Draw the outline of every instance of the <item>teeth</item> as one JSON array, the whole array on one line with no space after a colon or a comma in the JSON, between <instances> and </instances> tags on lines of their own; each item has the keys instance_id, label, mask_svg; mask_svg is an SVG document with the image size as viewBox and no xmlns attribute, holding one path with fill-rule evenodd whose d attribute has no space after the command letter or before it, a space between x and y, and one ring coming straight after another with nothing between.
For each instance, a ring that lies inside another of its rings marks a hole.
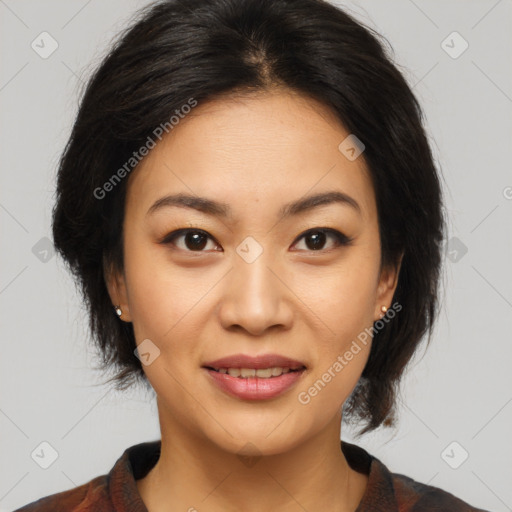
<instances>
[{"instance_id":1,"label":"teeth","mask_svg":"<svg viewBox=\"0 0 512 512\"><path fill-rule=\"evenodd\" d=\"M291 371L290 368L276 367L271 368L261 369L235 368L226 368L214 369L221 373L226 374L226 373L233 377L237 377L246 378L250 377L267 378L276 377L287 373Z\"/></svg>"}]
</instances>

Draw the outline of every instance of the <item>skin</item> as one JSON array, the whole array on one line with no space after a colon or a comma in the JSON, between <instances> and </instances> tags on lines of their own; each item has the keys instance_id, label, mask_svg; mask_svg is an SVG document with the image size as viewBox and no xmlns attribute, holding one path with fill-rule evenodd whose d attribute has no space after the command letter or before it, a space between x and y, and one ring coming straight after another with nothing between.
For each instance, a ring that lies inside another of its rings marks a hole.
<instances>
[{"instance_id":1,"label":"skin","mask_svg":"<svg viewBox=\"0 0 512 512\"><path fill-rule=\"evenodd\" d=\"M361 333L381 317L381 305L390 307L400 267L380 269L380 244L375 194L363 156L350 162L337 147L350 134L325 106L288 90L278 89L236 99L227 97L198 105L155 146L129 177L124 222L124 272L110 272L106 278L112 303L122 307L121 321L132 322L138 345L148 337L159 349L161 354L143 369L156 393L162 441L160 461L137 485L149 512L197 509L211 512L279 510L284 511L322 510L355 511L365 492L368 477L351 469L340 449L341 407L359 379L369 355L371 340L306 406L298 401L298 394L312 386ZM209 374L201 367L205 362L235 353L258 354L278 353L301 361L308 367L297 384L282 395L271 400L249 401L229 396L211 383ZM195 210L172 206L147 215L149 207L163 195L180 192L206 197L229 204L233 211L233 218L221 219ZM359 203L361 212L341 203L324 205L277 222L278 209L285 203L316 193L333 190L345 192ZM332 228L354 239L349 245L338 245L330 234L317 247L304 232L314 228ZM256 260L248 264L235 250L248 235L254 238L264 251ZM194 239L183 235L166 244L159 243L171 232L185 227L206 231L203 247L195 249ZM237 455L249 442L259 459L250 467Z\"/></svg>"}]
</instances>

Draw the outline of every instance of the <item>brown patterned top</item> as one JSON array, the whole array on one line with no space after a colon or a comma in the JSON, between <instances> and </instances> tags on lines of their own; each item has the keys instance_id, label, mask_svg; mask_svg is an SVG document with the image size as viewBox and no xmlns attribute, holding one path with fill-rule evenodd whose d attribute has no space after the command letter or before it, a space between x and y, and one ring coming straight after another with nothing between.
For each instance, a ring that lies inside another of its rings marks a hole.
<instances>
[{"instance_id":1,"label":"brown patterned top","mask_svg":"<svg viewBox=\"0 0 512 512\"><path fill-rule=\"evenodd\" d=\"M126 449L108 474L96 477L90 481L75 488L45 497L19 508L14 512L148 512L136 486L136 480L143 478L156 463L160 455L161 440L138 444ZM341 448L350 466L357 471L368 475L368 483L366 491L358 507L355 512L423 512L433 511L470 512L489 512L473 507L449 493L439 488L420 483L404 475L390 472L382 462L359 446L341 441Z\"/></svg>"}]
</instances>

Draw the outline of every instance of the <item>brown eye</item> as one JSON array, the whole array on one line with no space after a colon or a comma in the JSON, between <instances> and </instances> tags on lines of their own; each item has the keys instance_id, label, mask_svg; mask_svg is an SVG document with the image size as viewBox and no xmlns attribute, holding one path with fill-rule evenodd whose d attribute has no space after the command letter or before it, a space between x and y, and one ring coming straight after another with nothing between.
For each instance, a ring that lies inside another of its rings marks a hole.
<instances>
[{"instance_id":1,"label":"brown eye","mask_svg":"<svg viewBox=\"0 0 512 512\"><path fill-rule=\"evenodd\" d=\"M352 240L342 233L338 231L330 229L314 229L308 231L300 236L298 240L304 239L306 247L305 250L314 251L329 250L324 248L326 241L329 237L334 240L334 247L330 248L336 248L340 246L349 245Z\"/></svg>"},{"instance_id":2,"label":"brown eye","mask_svg":"<svg viewBox=\"0 0 512 512\"><path fill-rule=\"evenodd\" d=\"M301 250L317 252L324 250L330 250L342 246L349 245L352 239L340 232L332 229L323 228L321 229L312 229L302 234L297 240L304 239L306 248ZM170 244L184 251L191 252L204 252L209 240L215 242L213 238L204 231L196 229L181 229L168 234L160 243L166 245ZM326 242L329 238L334 241L334 245L329 248L325 249ZM211 249L214 249L219 246L213 242Z\"/></svg>"},{"instance_id":3,"label":"brown eye","mask_svg":"<svg viewBox=\"0 0 512 512\"><path fill-rule=\"evenodd\" d=\"M161 243L164 244L172 244L185 251L194 252L203 252L203 250L207 245L208 239L213 240L206 232L200 230L184 229L171 233L164 238ZM181 242L176 242L177 240L181 240Z\"/></svg>"}]
</instances>

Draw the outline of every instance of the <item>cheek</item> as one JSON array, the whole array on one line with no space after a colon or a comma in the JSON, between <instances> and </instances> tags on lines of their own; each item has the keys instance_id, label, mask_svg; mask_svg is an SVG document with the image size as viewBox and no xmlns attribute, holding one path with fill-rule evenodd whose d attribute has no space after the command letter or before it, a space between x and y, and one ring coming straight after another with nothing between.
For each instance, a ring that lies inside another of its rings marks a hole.
<instances>
[{"instance_id":1,"label":"cheek","mask_svg":"<svg viewBox=\"0 0 512 512\"><path fill-rule=\"evenodd\" d=\"M136 239L135 234L128 234L126 238L125 253L125 271L130 311L137 341L147 338L162 341L171 335L174 328L192 307L197 298L197 292L190 288L183 280L183 275L176 271L172 271L172 266L164 261L165 253L161 248L141 239Z\"/></svg>"},{"instance_id":2,"label":"cheek","mask_svg":"<svg viewBox=\"0 0 512 512\"><path fill-rule=\"evenodd\" d=\"M318 338L324 341L326 350L330 347L340 350L346 342L363 330L373 324L374 307L379 263L378 256L368 251L355 250L344 258L330 268L322 267L305 267L299 278L294 276L293 288L299 297L310 310L309 316L316 316L317 325L325 335Z\"/></svg>"},{"instance_id":3,"label":"cheek","mask_svg":"<svg viewBox=\"0 0 512 512\"><path fill-rule=\"evenodd\" d=\"M311 374L302 387L298 390L297 399L301 406L310 411L310 415L319 423L324 423L340 412L343 405L354 389L359 380L369 356L371 345L371 339L368 335L365 344L359 340L339 336L335 341L331 340L329 346L322 349L317 353L321 354L315 365Z\"/></svg>"},{"instance_id":4,"label":"cheek","mask_svg":"<svg viewBox=\"0 0 512 512\"><path fill-rule=\"evenodd\" d=\"M357 383L368 359L371 347L371 328L373 324L374 305L379 262L378 254L362 249L355 251L342 261L327 272L325 268L302 273L301 290L298 294L311 310L309 314L315 333L314 344L315 362L307 389L302 388L304 401L312 400L316 411L324 411L325 417L331 416L350 394Z\"/></svg>"},{"instance_id":5,"label":"cheek","mask_svg":"<svg viewBox=\"0 0 512 512\"><path fill-rule=\"evenodd\" d=\"M125 271L131 317L137 344L148 338L159 348L162 359L176 371L186 373L188 365L194 366L197 356L197 344L195 340L200 339L202 324L208 316L204 309L210 306L211 290L219 279L218 271L193 268L181 268L171 262L171 258L165 249L147 241L131 239L127 235L125 257ZM145 367L146 374L153 376L160 364Z\"/></svg>"}]
</instances>

